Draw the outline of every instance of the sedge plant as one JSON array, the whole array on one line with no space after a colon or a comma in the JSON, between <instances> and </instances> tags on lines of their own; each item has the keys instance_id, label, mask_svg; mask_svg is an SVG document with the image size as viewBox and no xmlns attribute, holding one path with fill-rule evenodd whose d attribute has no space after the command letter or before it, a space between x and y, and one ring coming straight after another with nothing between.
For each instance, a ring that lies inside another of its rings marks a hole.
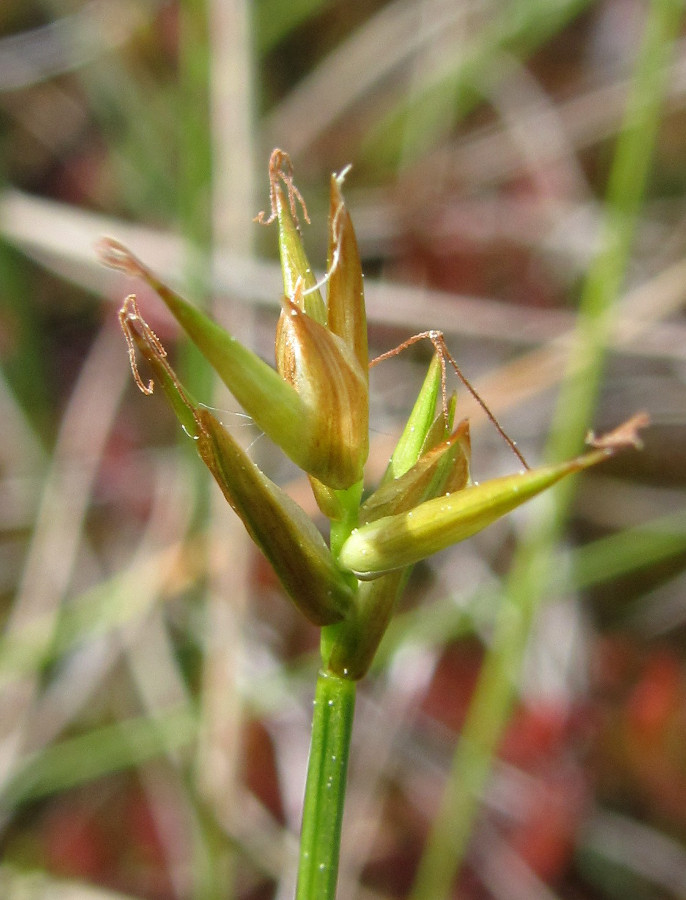
<instances>
[{"instance_id":1,"label":"sedge plant","mask_svg":"<svg viewBox=\"0 0 686 900\"><path fill-rule=\"evenodd\" d=\"M302 243L297 206L308 221L305 204L295 185L290 160L285 152L276 149L269 160L271 214L257 217L265 224L277 221L284 288L275 341L276 369L269 365L212 320L165 285L127 249L109 238L100 245L103 262L139 278L153 288L256 425L308 476L317 505L329 523L328 542L306 512L255 464L210 410L191 396L170 365L163 345L141 315L135 296L127 297L119 314L136 383L148 395L156 381L225 497L272 566L288 596L307 619L321 628L321 664L317 679L301 833L297 900L331 900L335 897L347 771L357 682L367 673L414 563L469 537L569 475L605 460L623 446L638 444L639 416L592 444L587 452L566 461L530 469L509 439L521 465L516 473L475 484L470 477L469 423L455 420L456 403L445 387L447 363L463 378L439 331L426 331L372 362L377 362L422 338L430 339L436 352L380 484L365 496L364 471L369 445L369 366L362 271L353 225L341 191L346 172L331 176L327 270L318 284ZM153 377L141 378L137 358L143 357Z\"/></svg>"}]
</instances>

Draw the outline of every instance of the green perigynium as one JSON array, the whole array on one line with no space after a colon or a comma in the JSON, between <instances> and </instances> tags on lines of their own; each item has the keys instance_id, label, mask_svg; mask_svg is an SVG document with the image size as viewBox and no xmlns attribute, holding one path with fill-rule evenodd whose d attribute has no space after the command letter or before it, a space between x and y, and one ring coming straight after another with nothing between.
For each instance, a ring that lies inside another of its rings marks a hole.
<instances>
[{"instance_id":1,"label":"green perigynium","mask_svg":"<svg viewBox=\"0 0 686 900\"><path fill-rule=\"evenodd\" d=\"M341 549L338 562L362 579L372 579L384 573L412 564L473 535L524 502L542 492L570 473L593 465L607 457L611 451L600 449L570 461L503 477L433 497L405 511L380 517L354 530Z\"/></svg>"},{"instance_id":2,"label":"green perigynium","mask_svg":"<svg viewBox=\"0 0 686 900\"><path fill-rule=\"evenodd\" d=\"M352 601L353 593L350 580L336 564L318 529L298 504L264 474L214 416L211 412L195 403L170 367L156 337L141 318L134 298L128 297L122 309L120 319L131 350L136 347L146 359L170 401L184 429L196 442L198 453L214 477L227 500L241 519L253 539L270 561L281 582L300 610L315 624L324 625L342 620ZM148 392L151 388L143 386L134 367L137 382Z\"/></svg>"},{"instance_id":3,"label":"green perigynium","mask_svg":"<svg viewBox=\"0 0 686 900\"><path fill-rule=\"evenodd\" d=\"M126 249L112 240L102 243L103 261L143 279L152 286L249 415L309 477L319 507L332 522L329 546L304 511L258 468L212 415L190 398L166 360L164 349L140 316L134 298L128 298L120 314L138 386L149 393L137 372L134 347L146 358L184 428L196 441L198 452L253 539L271 563L289 596L311 621L324 627L322 645L324 668L341 677L358 679L367 672L410 568L415 562L470 536L566 476L603 460L619 447L636 442L636 422L606 439L585 455L557 465L528 470L475 485L471 481L469 429L466 420L453 427L455 403L445 395L445 361L437 352L381 484L362 502L364 469L369 447L367 330L360 259L352 222L342 196L343 175L331 177L327 275L318 285L302 243L297 206L308 220L305 205L294 183L290 160L283 151L274 150L270 162L271 215L258 217L264 224L277 220L284 290L275 343L275 370L204 314L169 289Z\"/></svg>"}]
</instances>

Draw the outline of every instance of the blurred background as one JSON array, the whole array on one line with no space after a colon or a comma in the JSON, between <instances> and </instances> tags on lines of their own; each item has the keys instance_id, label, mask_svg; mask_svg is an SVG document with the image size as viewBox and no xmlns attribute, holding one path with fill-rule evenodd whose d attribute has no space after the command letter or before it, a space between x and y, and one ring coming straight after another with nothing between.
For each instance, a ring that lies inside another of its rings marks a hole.
<instances>
[{"instance_id":1,"label":"blurred background","mask_svg":"<svg viewBox=\"0 0 686 900\"><path fill-rule=\"evenodd\" d=\"M188 900L292 897L319 635L288 604L260 554L252 548L160 397L145 398L135 389L115 312L133 289L187 385L250 447L256 461L315 514L307 486L219 389L148 290L100 267L93 247L105 234L117 239L271 362L280 290L275 231L252 223L268 202L267 162L273 146L289 151L313 221L304 236L314 265L325 266L328 175L352 163L345 190L363 257L372 352L381 353L418 331L441 328L456 359L533 465L543 458L578 307L598 242L608 181L647 20L666 0L185 0L2 0L0 18L0 895L11 898ZM628 262L623 268L592 428L606 431L640 409L651 412L644 447L577 479L571 512L553 551L555 576L533 616L523 660L510 672L519 693L487 779L453 896L466 899L686 898L686 45L679 36L656 65L661 117L654 144L646 135L647 182ZM418 567L373 671L360 685L340 872L340 898L408 898L475 685L491 640L519 539L547 501L543 500ZM372 442L368 483L378 478L423 378L432 348L420 345L372 370ZM473 475L478 481L518 469L519 463L458 385L458 415L473 418Z\"/></svg>"}]
</instances>

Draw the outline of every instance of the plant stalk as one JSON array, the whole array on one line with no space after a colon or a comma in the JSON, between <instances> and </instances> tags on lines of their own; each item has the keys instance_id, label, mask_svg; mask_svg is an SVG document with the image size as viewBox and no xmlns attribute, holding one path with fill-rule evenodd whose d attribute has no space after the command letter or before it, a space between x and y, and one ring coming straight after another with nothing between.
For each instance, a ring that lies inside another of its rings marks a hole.
<instances>
[{"instance_id":1,"label":"plant stalk","mask_svg":"<svg viewBox=\"0 0 686 900\"><path fill-rule=\"evenodd\" d=\"M321 670L316 683L311 743L304 802L300 849L300 856L296 900L335 900L341 833L349 753L357 683Z\"/></svg>"}]
</instances>

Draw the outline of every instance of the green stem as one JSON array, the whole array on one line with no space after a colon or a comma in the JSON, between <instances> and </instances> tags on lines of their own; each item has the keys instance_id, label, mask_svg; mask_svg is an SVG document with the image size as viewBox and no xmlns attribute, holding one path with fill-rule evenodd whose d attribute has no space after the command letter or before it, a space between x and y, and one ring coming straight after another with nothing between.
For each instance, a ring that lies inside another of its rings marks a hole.
<instances>
[{"instance_id":1,"label":"green stem","mask_svg":"<svg viewBox=\"0 0 686 900\"><path fill-rule=\"evenodd\" d=\"M321 670L318 677L315 694L311 744L304 803L300 849L300 859L296 900L331 900L335 898L348 761L357 683Z\"/></svg>"},{"instance_id":2,"label":"green stem","mask_svg":"<svg viewBox=\"0 0 686 900\"><path fill-rule=\"evenodd\" d=\"M341 832L357 682L323 669L318 674L315 694L309 759L303 810L300 846L300 857L296 900L334 900L336 894ZM334 559L357 522L362 486L360 482L345 491L336 492L344 514L341 520L331 522L330 544ZM328 654L325 649L327 628L322 630L322 654L325 667Z\"/></svg>"}]
</instances>

